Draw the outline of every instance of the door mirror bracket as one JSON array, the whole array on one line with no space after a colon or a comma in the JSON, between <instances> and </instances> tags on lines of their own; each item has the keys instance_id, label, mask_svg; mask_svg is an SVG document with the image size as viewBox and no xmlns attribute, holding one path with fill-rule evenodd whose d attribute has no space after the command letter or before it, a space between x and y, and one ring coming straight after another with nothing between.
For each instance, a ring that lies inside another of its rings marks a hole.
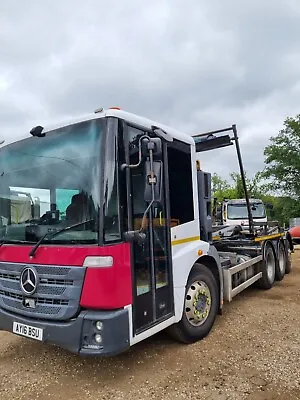
<instances>
[{"instance_id":1,"label":"door mirror bracket","mask_svg":"<svg viewBox=\"0 0 300 400\"><path fill-rule=\"evenodd\" d=\"M136 168L140 166L144 157L150 156L150 158L154 156L155 156L160 159L162 152L162 146L161 139L159 138L152 138L149 136L145 134L146 135L142 135L139 139L138 150L139 154L138 163L136 164L122 164L120 168L123 170L127 168Z\"/></svg>"},{"instance_id":2,"label":"door mirror bracket","mask_svg":"<svg viewBox=\"0 0 300 400\"><path fill-rule=\"evenodd\" d=\"M124 232L123 237L124 237L124 241L127 242L131 243L136 242L141 245L146 241L146 234L140 231L140 230L136 230L134 231L130 231Z\"/></svg>"}]
</instances>

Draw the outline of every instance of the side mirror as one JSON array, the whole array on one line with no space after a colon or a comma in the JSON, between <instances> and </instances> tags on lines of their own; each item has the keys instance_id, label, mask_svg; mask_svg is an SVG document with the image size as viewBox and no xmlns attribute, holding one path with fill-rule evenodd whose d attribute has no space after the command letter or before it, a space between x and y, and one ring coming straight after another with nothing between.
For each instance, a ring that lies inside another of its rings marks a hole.
<instances>
[{"instance_id":1,"label":"side mirror","mask_svg":"<svg viewBox=\"0 0 300 400\"><path fill-rule=\"evenodd\" d=\"M272 210L273 208L273 204L267 203L266 202L265 206L267 209Z\"/></svg>"},{"instance_id":2,"label":"side mirror","mask_svg":"<svg viewBox=\"0 0 300 400\"><path fill-rule=\"evenodd\" d=\"M161 159L162 151L162 143L160 138L150 138L150 140L144 139L142 142L142 152L143 156L149 156L150 151L152 151L152 155L155 156L156 159Z\"/></svg>"},{"instance_id":3,"label":"side mirror","mask_svg":"<svg viewBox=\"0 0 300 400\"><path fill-rule=\"evenodd\" d=\"M144 200L147 202L161 202L162 182L162 161L152 161L152 165L153 167L151 171L151 162L146 160L145 165L145 185Z\"/></svg>"}]
</instances>

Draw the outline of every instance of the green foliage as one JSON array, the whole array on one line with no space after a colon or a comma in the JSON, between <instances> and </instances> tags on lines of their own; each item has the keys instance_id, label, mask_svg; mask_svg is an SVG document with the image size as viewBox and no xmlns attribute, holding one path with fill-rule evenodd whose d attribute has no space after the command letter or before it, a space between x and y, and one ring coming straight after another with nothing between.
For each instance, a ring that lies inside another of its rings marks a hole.
<instances>
[{"instance_id":1,"label":"green foliage","mask_svg":"<svg viewBox=\"0 0 300 400\"><path fill-rule=\"evenodd\" d=\"M212 175L212 192L219 202L220 201L227 199L244 198L245 196L242 182L241 175L233 171L230 175L231 183L216 174ZM245 178L248 192L250 197L255 198L260 198L263 194L268 192L268 186L264 183L260 172L258 172L253 179L247 178L247 173Z\"/></svg>"},{"instance_id":2,"label":"green foliage","mask_svg":"<svg viewBox=\"0 0 300 400\"><path fill-rule=\"evenodd\" d=\"M236 197L236 193L235 189L231 186L227 180L223 180L221 177L216 174L213 174L212 179L212 189L213 195L219 202L225 199L235 198Z\"/></svg>"},{"instance_id":3,"label":"green foliage","mask_svg":"<svg viewBox=\"0 0 300 400\"><path fill-rule=\"evenodd\" d=\"M277 218L281 224L289 224L289 222L290 218L299 217L300 213L300 202L296 200L289 197L273 197L273 204L274 208L273 211Z\"/></svg>"},{"instance_id":4,"label":"green foliage","mask_svg":"<svg viewBox=\"0 0 300 400\"><path fill-rule=\"evenodd\" d=\"M263 172L259 172L251 179L246 176L246 184L248 189L249 197L261 199L264 203L272 205L273 209L267 208L268 219L277 220L282 224L288 224L290 218L296 217L300 217L300 113L294 118L288 117L284 122L283 128L277 135L270 138L270 144L264 149L265 161L266 166ZM220 202L225 199L244 198L244 194L242 182L240 174L234 172L230 174L230 180L225 180L215 174L212 178L212 184L214 197ZM275 196L276 190L280 195Z\"/></svg>"},{"instance_id":5,"label":"green foliage","mask_svg":"<svg viewBox=\"0 0 300 400\"><path fill-rule=\"evenodd\" d=\"M300 203L289 197L277 197L271 194L270 193L270 185L265 183L263 173L258 173L251 179L246 176L246 183L249 195L249 197L260 199L265 203L263 204L273 206L273 208L267 208L267 215L269 220L277 220L281 224L288 224L289 219L300 215ZM230 173L231 183L216 174L213 175L212 180L212 188L213 196L220 202L225 199L245 198L244 194L241 177L239 173Z\"/></svg>"},{"instance_id":6,"label":"green foliage","mask_svg":"<svg viewBox=\"0 0 300 400\"><path fill-rule=\"evenodd\" d=\"M264 178L270 178L273 180L272 185L273 189L279 190L279 191L287 196L298 199L300 195L300 125L300 114L293 118L287 118L284 122L284 127L277 136L270 138L270 145L267 146L264 151L266 167L263 173Z\"/></svg>"}]
</instances>

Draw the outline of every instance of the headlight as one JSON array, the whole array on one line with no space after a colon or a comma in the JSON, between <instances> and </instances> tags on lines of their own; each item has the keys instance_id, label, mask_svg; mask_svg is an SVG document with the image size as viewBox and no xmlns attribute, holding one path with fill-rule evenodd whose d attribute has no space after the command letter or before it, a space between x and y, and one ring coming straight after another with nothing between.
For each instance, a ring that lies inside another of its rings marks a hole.
<instances>
[{"instance_id":1,"label":"headlight","mask_svg":"<svg viewBox=\"0 0 300 400\"><path fill-rule=\"evenodd\" d=\"M102 321L97 321L95 325L97 330L102 331L103 329L103 325Z\"/></svg>"},{"instance_id":2,"label":"headlight","mask_svg":"<svg viewBox=\"0 0 300 400\"><path fill-rule=\"evenodd\" d=\"M101 344L102 342L102 336L100 334L96 334L94 337L95 340L97 344Z\"/></svg>"}]
</instances>

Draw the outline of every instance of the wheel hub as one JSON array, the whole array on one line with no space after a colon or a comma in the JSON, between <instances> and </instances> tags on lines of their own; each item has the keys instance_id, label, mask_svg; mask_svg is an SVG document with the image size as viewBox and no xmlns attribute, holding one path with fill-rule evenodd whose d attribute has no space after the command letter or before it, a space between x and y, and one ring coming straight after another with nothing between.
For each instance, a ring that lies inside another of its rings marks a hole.
<instances>
[{"instance_id":1,"label":"wheel hub","mask_svg":"<svg viewBox=\"0 0 300 400\"><path fill-rule=\"evenodd\" d=\"M190 323L195 326L198 326L204 323L208 317L211 306L211 294L209 289L205 282L201 281L195 281L190 287L187 293L186 300L185 308L186 316Z\"/></svg>"},{"instance_id":2,"label":"wheel hub","mask_svg":"<svg viewBox=\"0 0 300 400\"><path fill-rule=\"evenodd\" d=\"M274 279L275 273L275 262L274 255L272 249L269 249L266 255L266 262L268 279L271 281Z\"/></svg>"}]
</instances>

